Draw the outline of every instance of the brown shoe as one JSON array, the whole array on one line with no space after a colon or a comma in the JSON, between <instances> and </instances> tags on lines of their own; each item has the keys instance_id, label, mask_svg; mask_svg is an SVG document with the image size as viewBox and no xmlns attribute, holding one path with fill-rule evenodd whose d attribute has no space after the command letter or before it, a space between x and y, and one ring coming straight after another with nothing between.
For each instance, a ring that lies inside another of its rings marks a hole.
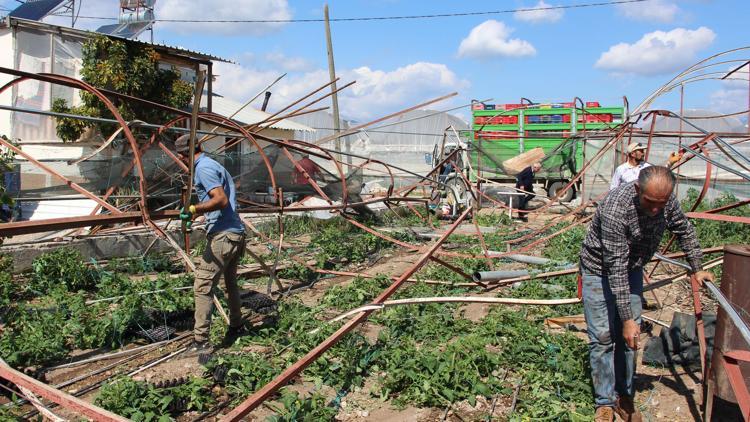
<instances>
[{"instance_id":1,"label":"brown shoe","mask_svg":"<svg viewBox=\"0 0 750 422\"><path fill-rule=\"evenodd\" d=\"M632 397L628 396L622 396L618 398L616 408L615 406L615 411L620 418L625 422L642 422L643 418L640 412L634 403Z\"/></svg>"},{"instance_id":2,"label":"brown shoe","mask_svg":"<svg viewBox=\"0 0 750 422\"><path fill-rule=\"evenodd\" d=\"M595 418L595 422L614 422L614 408L606 406L596 408Z\"/></svg>"}]
</instances>

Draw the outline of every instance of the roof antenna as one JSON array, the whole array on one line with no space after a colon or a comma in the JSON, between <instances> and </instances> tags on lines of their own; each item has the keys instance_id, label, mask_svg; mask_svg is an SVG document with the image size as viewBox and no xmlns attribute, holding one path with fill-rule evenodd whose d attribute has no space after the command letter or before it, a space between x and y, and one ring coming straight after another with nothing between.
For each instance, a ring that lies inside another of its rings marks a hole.
<instances>
[{"instance_id":1,"label":"roof antenna","mask_svg":"<svg viewBox=\"0 0 750 422\"><path fill-rule=\"evenodd\" d=\"M265 93L265 97L262 105L261 110L265 112L270 98L272 94L270 91L266 91Z\"/></svg>"}]
</instances>

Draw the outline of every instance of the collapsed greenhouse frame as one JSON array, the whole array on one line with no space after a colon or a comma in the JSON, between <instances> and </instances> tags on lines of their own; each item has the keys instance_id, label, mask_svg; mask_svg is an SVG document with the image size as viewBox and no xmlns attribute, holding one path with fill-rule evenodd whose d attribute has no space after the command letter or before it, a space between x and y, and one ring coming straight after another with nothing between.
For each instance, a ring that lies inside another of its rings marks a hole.
<instances>
[{"instance_id":1,"label":"collapsed greenhouse frame","mask_svg":"<svg viewBox=\"0 0 750 422\"><path fill-rule=\"evenodd\" d=\"M263 121L244 127L227 117L209 113L191 113L109 91L97 89L79 80L54 74L35 74L8 69L0 70L17 78L0 88L1 92L16 84L30 79L82 89L95 95L108 106L133 154L132 162L122 174L135 170L139 177L137 211L123 210L106 201L119 187L114 184L100 197L63 176L4 139L0 143L63 182L69 187L99 204L90 216L0 224L0 237L54 230L129 223L137 223L171 245L189 268L193 268L190 258L156 221L176 218L178 211L149 211L147 200L149 193L141 157L149 148L158 147L184 172L190 172L157 136L179 124L200 121L222 129L231 139L220 149L225 150L240 142L247 142L255 146L268 175L272 194L279 205L267 205L246 201L240 211L258 214L284 215L293 212L321 210L335 212L359 228L407 250L420 253L420 258L403 273L368 306L349 314L350 320L314 349L224 416L224 420L239 420L271 396L347 333L366 320L371 313L379 309L396 290L428 261L433 261L459 274L471 284L488 291L517 281L548 277L578 271L574 269L482 282L442 259L448 257L492 259L520 254L591 219L582 215L603 196L593 196L534 231L509 241L509 250L505 252L489 251L484 243L482 232L474 220L475 234L482 244L482 255L474 255L443 250L441 245L478 206L508 210L508 206L482 192L478 175L476 184L463 177L473 199L429 248L401 241L364 225L349 217L345 210L374 203L383 203L387 207L403 204L418 216L424 218L410 203L427 203L431 198L410 196L418 189L427 192L442 184L436 176L444 163L455 163L457 149L447 156L418 182L396 189L393 174L395 169L387 163L365 157L356 157L364 161L356 167L377 166L391 181L383 197L352 202L348 197L347 174L340 153L319 145L356 132L371 125L447 98L454 94L438 98L311 143L298 141L273 139L260 134L260 129L269 123L309 112L308 108L329 95L325 95L292 110L288 110L331 85L326 84ZM700 192L687 217L750 224L750 218L723 216L719 212L749 204L747 200L703 212L694 212L706 196L717 168L749 181L748 166L750 159L733 147L750 140L746 135L707 132L696 126L688 119L669 111L645 109L658 94L695 79L694 72L706 68L700 62L659 90L643 105L638 107L625 123L606 131L577 134L585 140L589 137L604 140L603 146L585 162L581 171L547 203L537 209L520 211L533 215L549 209L608 153L616 158L633 137L645 137L649 149L662 139L679 139L678 147L686 154L676 165L675 170L695 159L705 162L705 174ZM286 208L282 192L277 186L272 166L259 141L278 147L321 199L329 205ZM44 384L5 365L0 365L0 376L16 384L42 412L45 406L33 398L35 394L95 420L125 420L120 417ZM131 130L132 122L126 122L108 97L134 102L168 111L178 117L160 126L147 143L139 144ZM292 156L291 151L330 161L336 170L341 189L341 203L336 203ZM750 394L743 381L738 362L750 360L748 352L732 351L724 354L723 363L744 415L750 415ZM709 379L709 365L705 362L706 348L701 322L700 282L690 279L701 348L702 380ZM705 283L708 293L716 299L750 345L750 330L719 290L712 283ZM694 130L663 133L656 131L654 123L658 117L677 119ZM647 290L661 287L686 273L655 280L646 277ZM546 230L572 217L572 223L550 235L540 237ZM642 119L652 121L648 131L637 129L635 123ZM312 268L314 271L353 276L364 274ZM269 238L262 239L281 248L284 233L281 227L279 242ZM673 263L674 255L660 255L654 261ZM578 303L581 296L544 303ZM717 151L733 163L729 165L715 160ZM484 300L489 304L503 301L466 297L453 300ZM273 280L275 271L261 261L261 265ZM531 243L511 249L510 245L534 239ZM245 221L249 228L263 237L250 223ZM110 214L99 214L103 207ZM117 229L107 229L109 233L117 233Z\"/></svg>"}]
</instances>

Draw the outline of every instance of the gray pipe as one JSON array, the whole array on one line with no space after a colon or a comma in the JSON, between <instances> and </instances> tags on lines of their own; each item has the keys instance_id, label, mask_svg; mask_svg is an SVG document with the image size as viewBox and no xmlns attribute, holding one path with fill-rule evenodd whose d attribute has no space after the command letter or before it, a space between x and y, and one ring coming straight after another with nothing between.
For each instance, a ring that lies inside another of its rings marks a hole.
<instances>
[{"instance_id":1,"label":"gray pipe","mask_svg":"<svg viewBox=\"0 0 750 422\"><path fill-rule=\"evenodd\" d=\"M476 272L472 275L473 281L484 282L490 282L513 278L527 276L530 274L529 270L501 270L499 271L480 271ZM559 270L574 268L576 264L565 264L555 267L555 268Z\"/></svg>"},{"instance_id":2,"label":"gray pipe","mask_svg":"<svg viewBox=\"0 0 750 422\"><path fill-rule=\"evenodd\" d=\"M525 276L529 275L529 270L502 270L500 271L483 271L475 272L472 276L474 281L481 282L489 282L496 281L513 278Z\"/></svg>"}]
</instances>

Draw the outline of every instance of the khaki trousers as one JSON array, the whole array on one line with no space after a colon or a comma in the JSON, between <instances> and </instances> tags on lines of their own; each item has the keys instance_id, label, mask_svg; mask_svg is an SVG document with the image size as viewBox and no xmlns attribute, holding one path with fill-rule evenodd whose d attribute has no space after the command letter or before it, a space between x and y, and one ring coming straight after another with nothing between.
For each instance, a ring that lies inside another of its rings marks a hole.
<instances>
[{"instance_id":1,"label":"khaki trousers","mask_svg":"<svg viewBox=\"0 0 750 422\"><path fill-rule=\"evenodd\" d=\"M229 310L230 326L235 327L242 326L241 302L239 290L236 282L238 265L241 258L244 254L245 244L245 238L244 234L229 232L220 232L208 234L206 248L202 256L197 261L194 285L195 314L194 337L196 342L208 341L213 305L212 290L223 275Z\"/></svg>"}]
</instances>

